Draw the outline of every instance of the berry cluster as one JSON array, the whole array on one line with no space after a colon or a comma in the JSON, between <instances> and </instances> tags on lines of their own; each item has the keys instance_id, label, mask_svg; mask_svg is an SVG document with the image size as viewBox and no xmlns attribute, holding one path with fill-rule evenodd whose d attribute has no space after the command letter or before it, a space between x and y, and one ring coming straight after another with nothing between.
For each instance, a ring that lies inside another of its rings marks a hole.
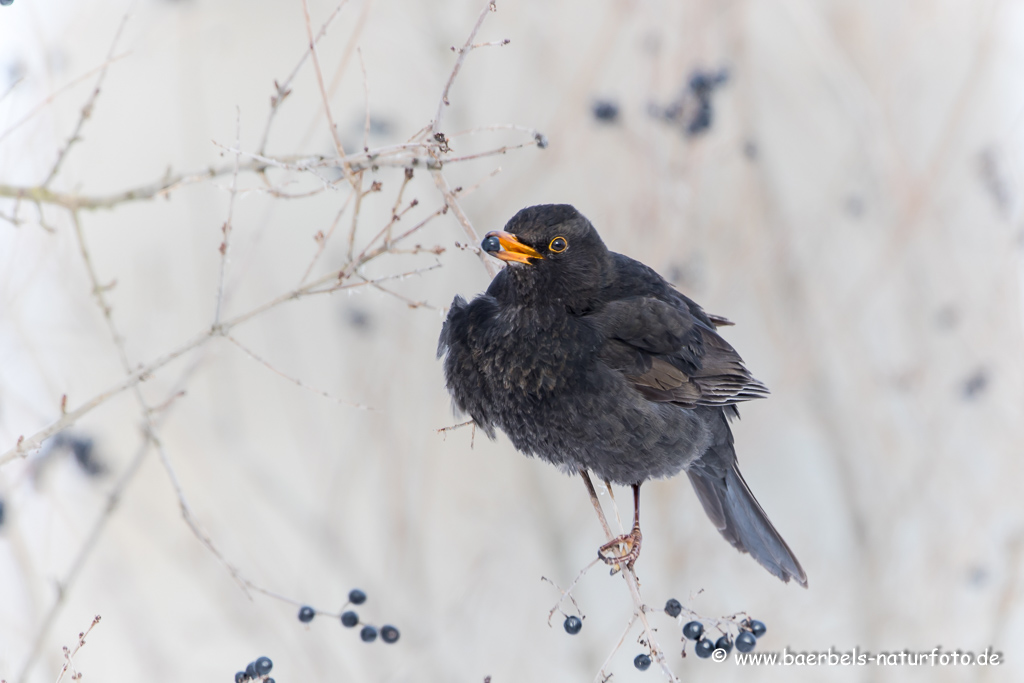
<instances>
[{"instance_id":1,"label":"berry cluster","mask_svg":"<svg viewBox=\"0 0 1024 683\"><path fill-rule=\"evenodd\" d=\"M687 639L697 641L694 648L698 657L703 658L711 657L714 651L719 649L724 650L726 655L730 653L734 645L738 651L745 653L752 651L756 645L756 639L766 632L766 627L763 622L748 619L740 624L740 630L734 643L729 634L724 634L712 643L711 639L705 636L703 626L699 621L688 622L683 628L683 634Z\"/></svg>"},{"instance_id":2,"label":"berry cluster","mask_svg":"<svg viewBox=\"0 0 1024 683\"><path fill-rule=\"evenodd\" d=\"M397 642L400 636L399 630L391 625L384 625L379 630L374 626L364 623L360 633L361 641L369 643L374 642L378 636L386 643L391 644ZM360 620L357 611L344 609L350 605L361 605L367 601L367 595L363 590L354 589L349 592L348 601L344 606L340 618L341 624L347 628L353 628L360 624ZM313 607L303 606L299 609L298 618L302 623L308 623L312 621L317 612Z\"/></svg>"},{"instance_id":3,"label":"berry cluster","mask_svg":"<svg viewBox=\"0 0 1024 683\"><path fill-rule=\"evenodd\" d=\"M750 652L755 648L757 639L766 633L766 627L763 622L749 618L740 621L735 617L725 619L727 624L732 624L738 632L734 641L728 632L723 633L718 639L713 641L705 633L703 622L695 619L689 621L681 628L684 638L695 642L694 650L699 658L710 658L715 650L723 650L725 655L729 655L734 645L739 652L745 653ZM678 617L684 610L680 602L673 598L666 602L665 611L668 615L674 618ZM691 610L685 609L691 616L698 617ZM722 632L721 620L718 620L718 628Z\"/></svg>"},{"instance_id":4,"label":"berry cluster","mask_svg":"<svg viewBox=\"0 0 1024 683\"><path fill-rule=\"evenodd\" d=\"M248 681L260 681L263 683L275 683L274 679L267 676L273 668L273 663L269 658L264 656L259 658L254 661L249 663L244 671L240 671L235 674L235 683L245 683Z\"/></svg>"}]
</instances>

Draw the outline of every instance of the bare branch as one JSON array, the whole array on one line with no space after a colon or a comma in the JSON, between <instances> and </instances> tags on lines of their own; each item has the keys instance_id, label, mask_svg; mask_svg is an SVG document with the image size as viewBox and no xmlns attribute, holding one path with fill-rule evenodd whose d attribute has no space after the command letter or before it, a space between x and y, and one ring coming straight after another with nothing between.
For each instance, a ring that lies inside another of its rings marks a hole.
<instances>
[{"instance_id":1,"label":"bare branch","mask_svg":"<svg viewBox=\"0 0 1024 683\"><path fill-rule=\"evenodd\" d=\"M94 89L81 110L78 122L73 132L60 152L50 172L42 183L42 187L47 187L57 175L63 162L73 145L80 140L80 133L85 123L91 116L96 101L98 97L109 66L112 60L114 51L133 8L134 3L123 16L113 39L104 64L97 79Z\"/></svg>"},{"instance_id":2,"label":"bare branch","mask_svg":"<svg viewBox=\"0 0 1024 683\"><path fill-rule=\"evenodd\" d=\"M445 198L446 206L451 209L462 226L467 236L474 244L480 242L479 236L459 204L455 194L440 170L432 170L431 172L437 187ZM498 269L491 258L481 253L480 258L485 268L492 278L497 274Z\"/></svg>"},{"instance_id":3,"label":"bare branch","mask_svg":"<svg viewBox=\"0 0 1024 683\"><path fill-rule=\"evenodd\" d=\"M653 658L657 661L665 677L674 683L679 683L679 679L668 666L664 652L661 648L654 636L654 632L649 623L646 616L646 609L639 591L639 584L634 571L631 567L623 566L620 573L625 581L634 604L634 619L639 619L643 625L645 636ZM586 470L581 470L580 473L586 485L590 498L606 536L609 541L614 538L589 475Z\"/></svg>"},{"instance_id":4,"label":"bare branch","mask_svg":"<svg viewBox=\"0 0 1024 683\"><path fill-rule=\"evenodd\" d=\"M66 646L63 648L65 661L55 683L60 683L70 668L73 673L72 679L78 679L82 675L74 673L73 662L73 658L85 644L85 637L89 635L95 626L101 621L101 615L96 615L90 625L85 631L78 634L78 641L74 649L70 651Z\"/></svg>"},{"instance_id":5,"label":"bare branch","mask_svg":"<svg viewBox=\"0 0 1024 683\"><path fill-rule=\"evenodd\" d=\"M488 13L497 10L494 1L488 0L482 10L462 49L458 50L458 56L441 95L436 115L431 128L432 135L436 136L441 133L440 128L444 108L450 104L448 96L452 85L466 57L472 49L474 39Z\"/></svg>"},{"instance_id":6,"label":"bare branch","mask_svg":"<svg viewBox=\"0 0 1024 683\"><path fill-rule=\"evenodd\" d=\"M316 49L316 43L313 36L308 4L308 0L302 0L306 28L309 41L309 48L313 63L318 85L321 93L324 111L338 155L343 161L346 155L330 108L329 99L324 85L322 73ZM347 162L342 161L343 173L354 189L357 185Z\"/></svg>"},{"instance_id":7,"label":"bare branch","mask_svg":"<svg viewBox=\"0 0 1024 683\"><path fill-rule=\"evenodd\" d=\"M261 155L265 153L271 127L279 107L291 92L290 86L311 51L306 49L290 75L280 84L275 81L275 93L271 98L271 107L258 151ZM316 36L314 43L318 43L326 34L328 27L346 4L350 0L341 0L329 17L325 20Z\"/></svg>"},{"instance_id":8,"label":"bare branch","mask_svg":"<svg viewBox=\"0 0 1024 683\"><path fill-rule=\"evenodd\" d=\"M353 192L348 195L337 214L326 234L319 231L315 237L318 246L313 258L299 282L300 287L307 280L316 264L325 250L328 242L336 229L355 192Z\"/></svg>"},{"instance_id":9,"label":"bare branch","mask_svg":"<svg viewBox=\"0 0 1024 683\"><path fill-rule=\"evenodd\" d=\"M232 227L233 211L237 194L237 185L240 154L236 152L230 195L227 219L222 227L223 240L219 248L220 258L220 265L213 326L217 327L220 321L224 295L224 287ZM236 147L240 149L240 109L236 107Z\"/></svg>"},{"instance_id":10,"label":"bare branch","mask_svg":"<svg viewBox=\"0 0 1024 683\"><path fill-rule=\"evenodd\" d=\"M13 124L6 130L0 134L0 142L32 118L61 95L99 72L104 71L109 65L126 57L129 53L125 53L106 60L105 62L68 83L55 91L41 101L37 106L32 109L23 117Z\"/></svg>"},{"instance_id":11,"label":"bare branch","mask_svg":"<svg viewBox=\"0 0 1024 683\"><path fill-rule=\"evenodd\" d=\"M357 48L357 52L359 59L364 89L365 107L364 136L364 143L363 148L364 152L369 152L369 137L371 124L370 111L370 90L366 68L361 48Z\"/></svg>"},{"instance_id":12,"label":"bare branch","mask_svg":"<svg viewBox=\"0 0 1024 683\"><path fill-rule=\"evenodd\" d=\"M325 391L308 386L300 380L281 371L247 347L234 337L230 335L225 335L226 339L235 345L248 356L281 377L298 386L306 390L345 406L367 410L373 410L367 406L341 399Z\"/></svg>"}]
</instances>

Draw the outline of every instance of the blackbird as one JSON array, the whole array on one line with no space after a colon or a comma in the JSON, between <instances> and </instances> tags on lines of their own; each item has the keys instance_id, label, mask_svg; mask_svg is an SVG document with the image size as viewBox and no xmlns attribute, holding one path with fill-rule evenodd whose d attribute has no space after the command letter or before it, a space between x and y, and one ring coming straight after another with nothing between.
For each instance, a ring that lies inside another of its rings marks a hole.
<instances>
[{"instance_id":1,"label":"blackbird","mask_svg":"<svg viewBox=\"0 0 1024 683\"><path fill-rule=\"evenodd\" d=\"M598 555L609 564L632 566L640 551L639 488L644 481L685 471L707 515L725 539L782 580L807 585L806 573L751 493L738 468L729 419L738 416L737 403L768 395L767 387L751 376L737 353L715 330L731 322L705 312L645 264L608 250L591 223L571 205L539 205L520 210L501 231L487 233L481 248L508 264L471 303L456 295L439 338L438 357L444 356L446 383L455 405L492 439L500 427L520 452L547 460L569 474L582 473L592 491L587 470L607 481L634 487L634 524L631 532L601 547ZM609 555L614 547L627 549L623 554Z\"/></svg>"}]
</instances>

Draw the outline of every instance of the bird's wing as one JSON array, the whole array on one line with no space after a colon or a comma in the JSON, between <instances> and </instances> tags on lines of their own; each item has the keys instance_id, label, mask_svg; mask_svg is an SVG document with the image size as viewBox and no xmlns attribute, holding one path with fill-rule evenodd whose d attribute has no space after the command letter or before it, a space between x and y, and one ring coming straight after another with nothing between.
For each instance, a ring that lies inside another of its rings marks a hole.
<instances>
[{"instance_id":1,"label":"bird's wing","mask_svg":"<svg viewBox=\"0 0 1024 683\"><path fill-rule=\"evenodd\" d=\"M468 304L461 296L455 296L440 335L437 352L438 357L445 356L444 365L447 387L457 408L461 411L469 414L480 428L491 438L495 438L494 419L490 407L492 403L480 365L479 358L480 337L482 324L493 312L495 301L487 295L481 295Z\"/></svg>"},{"instance_id":2,"label":"bird's wing","mask_svg":"<svg viewBox=\"0 0 1024 683\"><path fill-rule=\"evenodd\" d=\"M768 390L762 383L753 378L734 349L708 325L694 316L688 308L648 296L637 296L617 300L609 303L590 316L605 338L599 354L602 361L625 376L634 387L649 400L675 403L688 407L701 405L726 406L768 395Z\"/></svg>"}]
</instances>

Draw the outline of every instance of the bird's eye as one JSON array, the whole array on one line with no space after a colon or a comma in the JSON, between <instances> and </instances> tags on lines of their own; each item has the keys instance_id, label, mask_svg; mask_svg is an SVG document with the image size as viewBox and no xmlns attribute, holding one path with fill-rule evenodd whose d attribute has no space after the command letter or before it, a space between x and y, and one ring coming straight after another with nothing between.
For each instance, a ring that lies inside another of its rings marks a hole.
<instances>
[{"instance_id":1,"label":"bird's eye","mask_svg":"<svg viewBox=\"0 0 1024 683\"><path fill-rule=\"evenodd\" d=\"M554 253L559 253L563 252L567 249L568 245L567 240L563 237L560 236L553 239L549 244L549 250Z\"/></svg>"}]
</instances>

